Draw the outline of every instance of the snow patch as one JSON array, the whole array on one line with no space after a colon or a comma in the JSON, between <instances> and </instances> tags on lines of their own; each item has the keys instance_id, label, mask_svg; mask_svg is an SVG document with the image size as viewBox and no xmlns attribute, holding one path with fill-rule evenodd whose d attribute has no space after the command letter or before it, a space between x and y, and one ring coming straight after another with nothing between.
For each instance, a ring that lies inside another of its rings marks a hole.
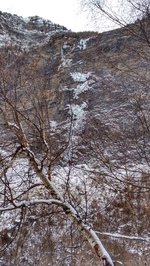
<instances>
[{"instance_id":1,"label":"snow patch","mask_svg":"<svg viewBox=\"0 0 150 266\"><path fill-rule=\"evenodd\" d=\"M85 73L75 72L70 73L71 76L75 82L86 82L89 77L91 74L91 72Z\"/></svg>"},{"instance_id":2,"label":"snow patch","mask_svg":"<svg viewBox=\"0 0 150 266\"><path fill-rule=\"evenodd\" d=\"M85 110L84 110L87 106L87 105L84 101L81 105L73 104L70 106L69 105L70 110L69 111L70 115L73 115L73 125L75 129L79 129L83 123L83 121L85 118Z\"/></svg>"},{"instance_id":3,"label":"snow patch","mask_svg":"<svg viewBox=\"0 0 150 266\"><path fill-rule=\"evenodd\" d=\"M56 121L50 121L50 126L52 131L55 132L57 125L58 125Z\"/></svg>"},{"instance_id":4,"label":"snow patch","mask_svg":"<svg viewBox=\"0 0 150 266\"><path fill-rule=\"evenodd\" d=\"M90 78L91 72L85 73L75 72L70 73L71 76L75 82L83 83L76 86L78 87L74 88L74 98L77 99L79 98L79 94L81 94L83 92L87 91L89 89L89 85L90 81L88 80L89 76Z\"/></svg>"},{"instance_id":5,"label":"snow patch","mask_svg":"<svg viewBox=\"0 0 150 266\"><path fill-rule=\"evenodd\" d=\"M63 50L64 48L64 50L71 47L69 46L71 45L66 44L68 43L66 42L65 41L62 47Z\"/></svg>"},{"instance_id":6,"label":"snow patch","mask_svg":"<svg viewBox=\"0 0 150 266\"><path fill-rule=\"evenodd\" d=\"M5 33L3 34L4 35L0 34L0 47L2 47L6 45L7 43L7 45L11 43L11 39L9 35Z\"/></svg>"},{"instance_id":7,"label":"snow patch","mask_svg":"<svg viewBox=\"0 0 150 266\"><path fill-rule=\"evenodd\" d=\"M90 38L86 38L88 39L81 39L78 44L77 47L81 50L85 50L87 46L87 42L88 42Z\"/></svg>"},{"instance_id":8,"label":"snow patch","mask_svg":"<svg viewBox=\"0 0 150 266\"><path fill-rule=\"evenodd\" d=\"M65 67L64 68L70 67L72 63L72 59L67 59L63 58L62 60L62 64L58 67L58 72L61 68Z\"/></svg>"},{"instance_id":9,"label":"snow patch","mask_svg":"<svg viewBox=\"0 0 150 266\"><path fill-rule=\"evenodd\" d=\"M72 59L66 58L63 52L63 48L61 48L61 60L62 62L58 68L58 72L61 68L66 68L71 66L72 62Z\"/></svg>"},{"instance_id":10,"label":"snow patch","mask_svg":"<svg viewBox=\"0 0 150 266\"><path fill-rule=\"evenodd\" d=\"M80 94L83 92L87 91L89 88L88 86L88 82L83 83L82 85L78 85L74 90L74 98L77 99L78 99Z\"/></svg>"}]
</instances>

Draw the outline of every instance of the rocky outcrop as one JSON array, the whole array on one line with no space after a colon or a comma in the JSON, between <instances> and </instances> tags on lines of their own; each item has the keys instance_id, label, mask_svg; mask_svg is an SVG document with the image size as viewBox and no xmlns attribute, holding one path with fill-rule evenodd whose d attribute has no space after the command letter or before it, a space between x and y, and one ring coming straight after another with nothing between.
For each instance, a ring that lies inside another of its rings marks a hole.
<instances>
[{"instance_id":1,"label":"rocky outcrop","mask_svg":"<svg viewBox=\"0 0 150 266\"><path fill-rule=\"evenodd\" d=\"M0 34L1 44L11 43L12 41L16 43L17 43L23 47L32 46L36 45L38 43L44 43L47 39L50 36L56 33L57 32L67 32L68 30L63 26L61 26L52 22L48 20L44 20L44 19L37 16L29 17L25 19L19 16L6 13L0 12Z\"/></svg>"}]
</instances>

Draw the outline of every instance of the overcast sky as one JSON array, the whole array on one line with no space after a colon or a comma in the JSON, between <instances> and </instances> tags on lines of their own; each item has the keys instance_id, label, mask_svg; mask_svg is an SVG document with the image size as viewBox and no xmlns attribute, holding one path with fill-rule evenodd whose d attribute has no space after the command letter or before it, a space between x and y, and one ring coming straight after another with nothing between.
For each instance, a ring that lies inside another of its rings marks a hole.
<instances>
[{"instance_id":1,"label":"overcast sky","mask_svg":"<svg viewBox=\"0 0 150 266\"><path fill-rule=\"evenodd\" d=\"M37 15L46 19L48 19L55 23L65 26L69 29L73 30L74 31L83 31L91 29L92 31L92 25L90 28L89 22L87 18L87 14L83 13L81 14L79 10L79 0L0 0L0 9L1 11L19 15L25 17Z\"/></svg>"}]
</instances>

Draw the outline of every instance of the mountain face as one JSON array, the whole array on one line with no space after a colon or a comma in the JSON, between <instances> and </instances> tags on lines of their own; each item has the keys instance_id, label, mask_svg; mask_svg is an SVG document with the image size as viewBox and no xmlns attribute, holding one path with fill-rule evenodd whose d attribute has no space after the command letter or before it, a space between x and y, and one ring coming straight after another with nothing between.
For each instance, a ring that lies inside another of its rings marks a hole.
<instances>
[{"instance_id":1,"label":"mountain face","mask_svg":"<svg viewBox=\"0 0 150 266\"><path fill-rule=\"evenodd\" d=\"M28 47L33 46L38 43L38 44L46 42L49 38L49 37L53 35L57 32L68 32L68 30L63 26L62 26L55 24L48 20L45 20L37 16L31 17L24 19L23 18L16 15L12 15L8 13L4 13L0 12L0 29L1 45L4 44L4 45L9 42L15 42L25 48L25 47L30 46Z\"/></svg>"},{"instance_id":2,"label":"mountain face","mask_svg":"<svg viewBox=\"0 0 150 266\"><path fill-rule=\"evenodd\" d=\"M39 115L48 121L46 125L51 135L51 146L54 151L52 155L54 176L58 176L55 169L60 167L61 171L70 164L77 172L80 167L86 176L90 175L93 179L89 184L94 186L89 198L90 211L91 215L89 219L99 231L113 233L109 241L104 233L103 238L110 250L121 260L119 253L123 254L124 265L148 265L149 256L148 252L150 207L149 203L150 143L150 92L149 88L150 80L150 24L148 18L120 29L102 33L90 32L71 32L64 27L35 16L24 19L15 15L0 12L0 17L1 81L0 79L1 89L6 88L8 99L14 103L16 100L16 107L19 111L21 120L32 150L38 157L42 148L39 143L39 134L37 130L32 131L33 127L30 121L37 122ZM58 263L46 263L29 261L28 254L32 259L35 255L34 251L30 252L27 247L29 243L35 245L36 239L32 236L25 245L27 255L25 260L20 250L18 253L24 260L23 264L18 260L17 265L90 265L83 260L78 264L76 260L70 258L69 264L67 260L67 253L61 250L61 244L56 240L60 237L62 243L64 240L64 235L55 234L55 238L51 240L52 232L49 231L50 242L45 248L52 260L57 258ZM11 138L13 148L16 140L5 127L2 116L0 117L1 125L1 151L9 153L7 145ZM42 231L40 222L34 217L28 214L28 222L37 223L34 229L38 240L38 230ZM137 238L122 240L116 240L117 233L131 237L136 236ZM0 222L1 234L6 242L4 235L10 237L4 230L10 231ZM47 247L53 245L53 241L59 250L61 255L57 257L53 249ZM10 259L6 250L2 255L2 265L5 265L5 260ZM10 109L6 108L10 122L14 123L13 116ZM1 108L5 109L4 97L0 94ZM74 189L74 201L76 201L76 195L79 188L77 183ZM27 235L25 227L22 227L22 235ZM28 117L28 123L24 122L24 116ZM98 212L100 201L102 211ZM60 219L56 228L60 228ZM51 221L52 228L56 221ZM97 193L95 200L92 194ZM139 241L140 237L147 240ZM59 264L62 259L65 264ZM99 265L95 259L94 265ZM74 257L78 258L75 250ZM11 252L14 260L15 253ZM55 160L59 154L59 160ZM89 174L85 173L88 168ZM61 188L65 185L60 183ZM76 208L80 211L78 204ZM96 217L92 215L96 212ZM87 253L82 250L83 254ZM47 212L45 208L43 212Z\"/></svg>"}]
</instances>

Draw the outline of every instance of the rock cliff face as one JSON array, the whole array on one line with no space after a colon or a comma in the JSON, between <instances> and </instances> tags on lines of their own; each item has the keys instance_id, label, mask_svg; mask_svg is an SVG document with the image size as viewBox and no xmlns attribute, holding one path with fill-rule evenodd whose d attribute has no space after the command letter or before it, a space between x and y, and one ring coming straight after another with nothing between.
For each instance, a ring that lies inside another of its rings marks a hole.
<instances>
[{"instance_id":1,"label":"rock cliff face","mask_svg":"<svg viewBox=\"0 0 150 266\"><path fill-rule=\"evenodd\" d=\"M57 24L55 24L48 20L45 20L37 16L31 17L24 19L23 18L16 15L12 15L8 13L4 13L0 12L0 31L1 45L10 42L10 43L15 42L23 47L24 47L38 45L45 42L49 37L53 35L57 32L68 32L68 30L63 26L61 26Z\"/></svg>"},{"instance_id":2,"label":"rock cliff face","mask_svg":"<svg viewBox=\"0 0 150 266\"><path fill-rule=\"evenodd\" d=\"M150 50L148 41L150 32L148 26L143 23L141 27L138 23L121 29L99 34L92 32L88 32L76 33L70 32L62 26L56 25L49 21L45 21L38 17L32 17L25 20L19 17L5 13L1 15L1 47L8 51L11 47L16 46L16 52L21 59L22 75L25 69L29 66L35 69L41 79L45 78L49 81L45 88L46 92L49 96L49 107L51 111L51 120L58 129L60 125L70 123L70 116L72 116L72 127L75 135L84 134L84 139L90 138L98 130L101 139L107 139L107 144L104 151L112 156L114 152L120 154L119 163L123 160L125 149L123 148L120 140L122 133L126 131L126 140L131 147L134 140L130 143L134 129L139 134L141 127L138 117L140 111L137 106L139 101L143 101L144 107L144 112L148 113L149 107L149 54ZM132 160L140 160L139 156L134 154L135 150L130 147L131 155ZM108 139L109 133L113 137L112 146ZM10 63L12 69L14 68L11 56ZM144 32L146 26L146 37ZM26 89L30 91L31 87ZM113 147L116 142L116 148Z\"/></svg>"},{"instance_id":3,"label":"rock cliff face","mask_svg":"<svg viewBox=\"0 0 150 266\"><path fill-rule=\"evenodd\" d=\"M110 178L115 174L114 182L111 187L116 195L111 208L108 199L105 205L104 217L107 221L105 227L102 214L97 214L94 227L99 228L99 221L101 221L101 231L118 232L122 234L147 236L149 224L148 220L149 216L148 210L149 206L147 193L149 189L150 137L150 118L149 114L150 108L150 24L148 20L144 20L117 30L103 33L89 32L83 32L75 33L68 30L64 27L42 19L36 16L25 19L18 16L0 12L0 36L1 64L0 68L1 78L0 83L3 88L4 81L2 77L6 76L8 94L12 101L11 90L17 87L18 107L21 113L26 112L30 119L37 116L33 113L33 104L47 111L49 118L51 135L58 147L68 145L71 136L71 157L64 155L59 162L64 168L68 163L77 166L83 164L92 165L92 170L96 171L100 177L105 179L106 186L110 186ZM125 265L134 265L135 257L139 264L148 261L148 249L147 244L141 252L142 244L136 249L137 242L135 240L133 251L129 243L127 244L130 254L126 251L124 255ZM2 149L7 150L6 140L10 133L3 130L1 136ZM144 181L144 189L140 191L139 175ZM37 154L40 148L38 143L32 143ZM93 213L98 203L92 201L91 206ZM78 265L74 260L67 264L67 259L63 265ZM107 246L117 246L118 254L121 249L113 242ZM125 176L127 187L121 183ZM27 135L31 135L30 128L27 128ZM136 189L133 185L134 181L137 185ZM135 252L142 255L136 257ZM143 193L144 200L139 196ZM4 101L1 97L1 107ZM141 200L141 206L138 200L138 196ZM29 265L25 260L23 265ZM13 117L9 113L10 121ZM133 188L135 195L131 194ZM33 265L45 265L41 263ZM128 256L131 262L127 261ZM121 193L117 194L118 189Z\"/></svg>"}]
</instances>

